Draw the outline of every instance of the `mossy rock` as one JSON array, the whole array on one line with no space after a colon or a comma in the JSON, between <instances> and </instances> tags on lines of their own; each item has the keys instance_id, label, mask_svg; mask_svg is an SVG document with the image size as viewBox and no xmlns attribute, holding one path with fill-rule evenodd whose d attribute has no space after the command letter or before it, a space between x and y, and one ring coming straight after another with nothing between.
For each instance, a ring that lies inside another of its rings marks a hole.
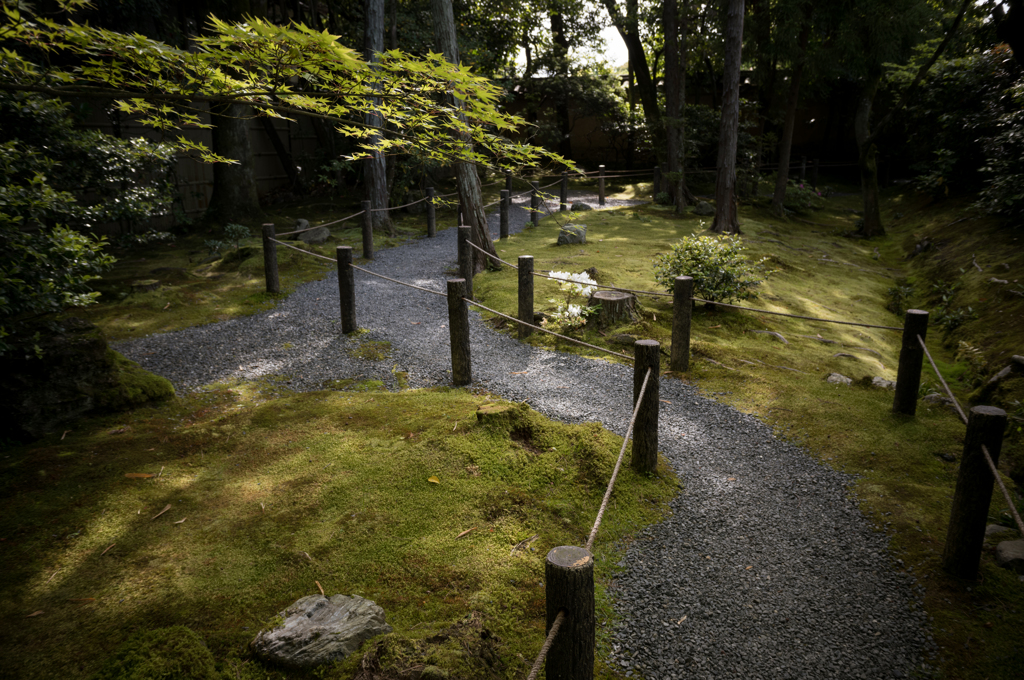
<instances>
[{"instance_id":1,"label":"mossy rock","mask_svg":"<svg viewBox=\"0 0 1024 680\"><path fill-rule=\"evenodd\" d=\"M127 359L115 350L107 348L107 356L111 369L112 385L96 394L96 406L101 410L118 411L134 408L148 402L169 399L175 395L174 386L166 379L144 370L136 363Z\"/></svg>"},{"instance_id":2,"label":"mossy rock","mask_svg":"<svg viewBox=\"0 0 1024 680\"><path fill-rule=\"evenodd\" d=\"M92 679L98 680L227 680L227 676L218 671L212 654L200 636L185 626L178 626L138 632L126 641L115 654Z\"/></svg>"},{"instance_id":3,"label":"mossy rock","mask_svg":"<svg viewBox=\"0 0 1024 680\"><path fill-rule=\"evenodd\" d=\"M242 246L236 249L227 251L213 267L216 271L230 270L236 268L242 262L260 253L262 249L255 246Z\"/></svg>"}]
</instances>

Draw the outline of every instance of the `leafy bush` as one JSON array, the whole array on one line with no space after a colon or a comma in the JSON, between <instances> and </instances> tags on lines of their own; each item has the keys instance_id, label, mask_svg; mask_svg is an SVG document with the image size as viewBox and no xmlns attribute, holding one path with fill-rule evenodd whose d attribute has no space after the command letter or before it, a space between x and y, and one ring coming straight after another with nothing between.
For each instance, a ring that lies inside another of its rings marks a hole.
<instances>
[{"instance_id":1,"label":"leafy bush","mask_svg":"<svg viewBox=\"0 0 1024 680\"><path fill-rule=\"evenodd\" d=\"M234 244L236 250L240 248L240 241L251 236L250 229L246 226L234 223L228 223L224 228L224 234L226 239L230 242Z\"/></svg>"},{"instance_id":2,"label":"leafy bush","mask_svg":"<svg viewBox=\"0 0 1024 680\"><path fill-rule=\"evenodd\" d=\"M172 242L176 239L172 233L150 229L141 234L130 233L122 234L114 240L114 244L117 248L128 249L150 245L155 243Z\"/></svg>"},{"instance_id":3,"label":"leafy bush","mask_svg":"<svg viewBox=\"0 0 1024 680\"><path fill-rule=\"evenodd\" d=\"M754 288L772 273L764 267L767 257L752 263L741 253L746 249L739 236L723 235L719 236L687 236L672 246L670 252L662 255L655 260L654 271L655 280L668 291L672 291L676 276L691 276L694 280L694 295L707 300L725 302L736 299L743 300L755 295Z\"/></svg>"},{"instance_id":4,"label":"leafy bush","mask_svg":"<svg viewBox=\"0 0 1024 680\"><path fill-rule=\"evenodd\" d=\"M956 155L948 149L936 149L933 153L934 157L932 161L926 165L927 171L915 178L915 188L922 193L928 194L935 198L941 198L949 194L950 179L954 172L957 160Z\"/></svg>"},{"instance_id":5,"label":"leafy bush","mask_svg":"<svg viewBox=\"0 0 1024 680\"><path fill-rule=\"evenodd\" d=\"M577 328L585 325L587 318L597 310L597 308L573 303L573 298L587 299L596 289L596 282L585 272L577 274L552 271L549 275L554 279L562 280L558 287L567 294L563 303L551 298L550 302L557 304L556 311L552 314L552 318L566 328Z\"/></svg>"},{"instance_id":6,"label":"leafy bush","mask_svg":"<svg viewBox=\"0 0 1024 680\"><path fill-rule=\"evenodd\" d=\"M821 193L809 185L802 182L795 182L789 179L783 204L786 210L798 213L806 212L812 210L818 210L824 207L824 200L821 196Z\"/></svg>"},{"instance_id":7,"label":"leafy bush","mask_svg":"<svg viewBox=\"0 0 1024 680\"><path fill-rule=\"evenodd\" d=\"M902 317L906 310L914 290L913 286L908 283L905 278L896 282L897 285L888 289L886 295L888 299L886 308L898 317Z\"/></svg>"},{"instance_id":8,"label":"leafy bush","mask_svg":"<svg viewBox=\"0 0 1024 680\"><path fill-rule=\"evenodd\" d=\"M223 242L218 240L208 240L204 242L204 246L208 249L208 255L215 255L220 254L221 249L222 249L227 245Z\"/></svg>"}]
</instances>

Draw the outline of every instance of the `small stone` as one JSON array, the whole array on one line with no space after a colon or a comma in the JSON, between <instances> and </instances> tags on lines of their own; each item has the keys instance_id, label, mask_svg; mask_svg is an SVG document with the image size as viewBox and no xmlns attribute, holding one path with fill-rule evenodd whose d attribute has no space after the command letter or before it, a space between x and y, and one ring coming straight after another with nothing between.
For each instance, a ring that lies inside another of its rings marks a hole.
<instances>
[{"instance_id":1,"label":"small stone","mask_svg":"<svg viewBox=\"0 0 1024 680\"><path fill-rule=\"evenodd\" d=\"M825 380L832 384L851 385L853 381L852 379L841 374L835 373L831 373L826 376Z\"/></svg>"},{"instance_id":2,"label":"small stone","mask_svg":"<svg viewBox=\"0 0 1024 680\"><path fill-rule=\"evenodd\" d=\"M305 231L297 235L300 242L312 245L317 245L325 243L331 236L329 229L325 227L319 227L309 231Z\"/></svg>"},{"instance_id":3,"label":"small stone","mask_svg":"<svg viewBox=\"0 0 1024 680\"><path fill-rule=\"evenodd\" d=\"M708 201L699 201L693 210L694 214L701 216L711 216L715 214L715 209Z\"/></svg>"},{"instance_id":4,"label":"small stone","mask_svg":"<svg viewBox=\"0 0 1024 680\"><path fill-rule=\"evenodd\" d=\"M952 400L946 396L938 393L932 393L923 397L922 400L929 403L943 405L948 404L952 404Z\"/></svg>"},{"instance_id":5,"label":"small stone","mask_svg":"<svg viewBox=\"0 0 1024 680\"><path fill-rule=\"evenodd\" d=\"M557 245L569 245L586 244L586 235L587 225L583 224L567 224L561 228L558 236Z\"/></svg>"},{"instance_id":6,"label":"small stone","mask_svg":"<svg viewBox=\"0 0 1024 680\"><path fill-rule=\"evenodd\" d=\"M256 655L265 660L290 667L307 669L343 659L356 650L367 640L378 635L389 633L393 630L385 621L385 612L376 603L361 597L336 594L328 598L318 595L312 595L301 598L279 614L284 620L279 626L260 632L250 644Z\"/></svg>"},{"instance_id":7,"label":"small stone","mask_svg":"<svg viewBox=\"0 0 1024 680\"><path fill-rule=\"evenodd\" d=\"M1001 567L1012 570L1020 574L1024 574L1024 540L1015 540L1013 541L1004 541L998 544L996 548L996 556L997 564Z\"/></svg>"},{"instance_id":8,"label":"small stone","mask_svg":"<svg viewBox=\"0 0 1024 680\"><path fill-rule=\"evenodd\" d=\"M876 376L871 379L871 386L876 388L888 390L894 390L896 385L895 381L887 380L879 376Z\"/></svg>"},{"instance_id":9,"label":"small stone","mask_svg":"<svg viewBox=\"0 0 1024 680\"><path fill-rule=\"evenodd\" d=\"M570 208L571 212L580 212L593 210L593 208L586 203L578 202L573 202Z\"/></svg>"}]
</instances>

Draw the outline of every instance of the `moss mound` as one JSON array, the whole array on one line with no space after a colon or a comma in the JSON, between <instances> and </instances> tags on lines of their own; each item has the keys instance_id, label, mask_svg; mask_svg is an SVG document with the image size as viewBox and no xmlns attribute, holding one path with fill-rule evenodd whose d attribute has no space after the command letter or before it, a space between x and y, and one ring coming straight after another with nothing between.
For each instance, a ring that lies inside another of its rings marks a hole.
<instances>
[{"instance_id":1,"label":"moss mound","mask_svg":"<svg viewBox=\"0 0 1024 680\"><path fill-rule=\"evenodd\" d=\"M127 640L105 666L94 676L94 680L224 680L225 676L217 671L213 656L200 636L185 626L177 626L139 632Z\"/></svg>"},{"instance_id":2,"label":"moss mound","mask_svg":"<svg viewBox=\"0 0 1024 680\"><path fill-rule=\"evenodd\" d=\"M144 370L136 363L127 359L119 353L108 348L107 359L111 367L111 384L97 395L97 406L102 409L113 411L130 409L151 401L159 401L173 397L175 393L173 386L167 379Z\"/></svg>"}]
</instances>

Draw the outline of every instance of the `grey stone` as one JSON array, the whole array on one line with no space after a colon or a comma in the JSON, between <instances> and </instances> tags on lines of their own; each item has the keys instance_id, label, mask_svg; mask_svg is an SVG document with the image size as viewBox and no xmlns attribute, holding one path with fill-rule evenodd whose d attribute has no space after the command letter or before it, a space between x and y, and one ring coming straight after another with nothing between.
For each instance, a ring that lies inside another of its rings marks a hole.
<instances>
[{"instance_id":1,"label":"grey stone","mask_svg":"<svg viewBox=\"0 0 1024 680\"><path fill-rule=\"evenodd\" d=\"M1020 574L1024 574L1024 540L1015 540L1013 541L1004 541L998 544L996 548L996 559L999 566L1008 569L1012 570Z\"/></svg>"},{"instance_id":2,"label":"grey stone","mask_svg":"<svg viewBox=\"0 0 1024 680\"><path fill-rule=\"evenodd\" d=\"M376 603L361 597L336 594L328 598L318 595L305 596L279 614L285 621L272 629L261 631L250 644L254 653L262 659L290 667L307 669L343 659L355 651L367 640L378 635L389 633L393 630L385 621L385 612Z\"/></svg>"},{"instance_id":3,"label":"grey stone","mask_svg":"<svg viewBox=\"0 0 1024 680\"><path fill-rule=\"evenodd\" d=\"M299 240L304 243L312 245L324 244L331 236L329 228L323 227L319 227L311 230L303 232L297 235Z\"/></svg>"},{"instance_id":4,"label":"grey stone","mask_svg":"<svg viewBox=\"0 0 1024 680\"><path fill-rule=\"evenodd\" d=\"M986 526L985 536L986 540L1010 539L1016 532L1011 528L1000 525L991 524Z\"/></svg>"},{"instance_id":5,"label":"grey stone","mask_svg":"<svg viewBox=\"0 0 1024 680\"><path fill-rule=\"evenodd\" d=\"M853 383L852 379L841 374L835 373L831 373L826 376L825 380L828 382L833 384L850 385Z\"/></svg>"},{"instance_id":6,"label":"grey stone","mask_svg":"<svg viewBox=\"0 0 1024 680\"><path fill-rule=\"evenodd\" d=\"M711 216L715 214L715 209L708 201L699 201L692 212L699 216Z\"/></svg>"},{"instance_id":7,"label":"grey stone","mask_svg":"<svg viewBox=\"0 0 1024 680\"><path fill-rule=\"evenodd\" d=\"M570 209L573 212L580 212L594 210L591 206L585 203L581 202L572 202Z\"/></svg>"},{"instance_id":8,"label":"grey stone","mask_svg":"<svg viewBox=\"0 0 1024 680\"><path fill-rule=\"evenodd\" d=\"M560 231L558 236L557 245L573 245L586 243L586 236L587 224L566 224Z\"/></svg>"},{"instance_id":9,"label":"grey stone","mask_svg":"<svg viewBox=\"0 0 1024 680\"><path fill-rule=\"evenodd\" d=\"M879 376L876 376L871 379L871 385L874 387L887 390L894 390L896 385L895 381L887 380Z\"/></svg>"},{"instance_id":10,"label":"grey stone","mask_svg":"<svg viewBox=\"0 0 1024 680\"><path fill-rule=\"evenodd\" d=\"M302 218L298 218L295 222L293 229L295 231L306 229L310 227L308 220ZM299 234L293 234L287 237L287 238L291 240L298 240L301 235Z\"/></svg>"},{"instance_id":11,"label":"grey stone","mask_svg":"<svg viewBox=\"0 0 1024 680\"><path fill-rule=\"evenodd\" d=\"M932 393L922 397L922 401L928 402L928 403L941 405L952 404L952 400L947 396L937 393Z\"/></svg>"}]
</instances>

